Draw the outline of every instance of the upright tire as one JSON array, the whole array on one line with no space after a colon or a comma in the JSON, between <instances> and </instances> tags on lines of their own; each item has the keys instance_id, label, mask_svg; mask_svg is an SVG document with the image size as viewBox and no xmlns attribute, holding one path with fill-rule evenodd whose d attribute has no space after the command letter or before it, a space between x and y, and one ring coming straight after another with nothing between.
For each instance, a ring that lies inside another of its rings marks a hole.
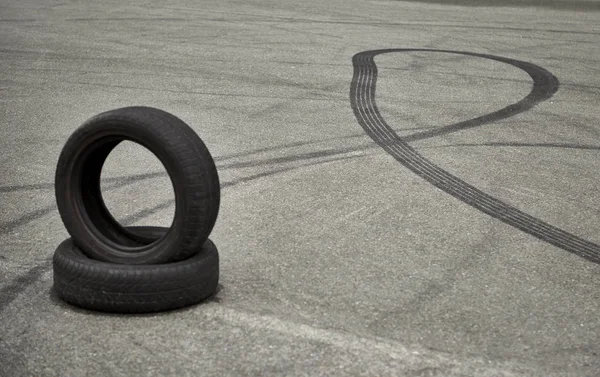
<instances>
[{"instance_id":1,"label":"upright tire","mask_svg":"<svg viewBox=\"0 0 600 377\"><path fill-rule=\"evenodd\" d=\"M213 295L217 289L219 277L219 258L217 249L210 239L188 259L174 263L154 265L127 265L107 263L87 258L70 238L61 243L56 249L53 260L54 290L61 299L75 306L92 310L117 313L144 313L176 309L198 303ZM166 232L167 228L149 227L128 228L146 237L158 237Z\"/></svg>"},{"instance_id":2,"label":"upright tire","mask_svg":"<svg viewBox=\"0 0 600 377\"><path fill-rule=\"evenodd\" d=\"M76 130L67 141L59 157L55 177L55 194L61 219L76 245L89 257L101 261L123 264L154 264L176 262L188 258L202 248L216 222L220 203L220 183L214 160L202 140L188 125L173 115L158 109L147 107L126 107L99 114L89 119ZM100 178L102 167L111 150L124 140L129 140L147 148L162 162L172 182L175 194L175 213L172 225L164 235L148 237L129 232L116 221L107 209L103 200L100 187Z\"/></svg>"}]
</instances>

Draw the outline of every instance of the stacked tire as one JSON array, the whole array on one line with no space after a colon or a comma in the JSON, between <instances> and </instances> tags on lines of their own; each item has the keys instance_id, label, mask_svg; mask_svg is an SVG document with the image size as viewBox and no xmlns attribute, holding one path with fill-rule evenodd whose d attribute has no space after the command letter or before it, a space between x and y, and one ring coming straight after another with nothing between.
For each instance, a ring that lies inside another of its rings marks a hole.
<instances>
[{"instance_id":1,"label":"stacked tire","mask_svg":"<svg viewBox=\"0 0 600 377\"><path fill-rule=\"evenodd\" d=\"M170 113L150 107L125 107L96 115L77 128L67 141L59 157L55 178L55 193L60 216L70 236L57 247L53 258L54 288L58 296L68 303L91 310L122 313L145 313L180 308L201 302L215 293L219 277L219 258L216 246L209 238L217 218L220 202L220 184L214 160L200 137L184 122ZM175 194L175 215L170 228L154 227L124 227L116 221L105 206L100 189L100 178L103 164L111 151L123 140L135 142L150 150L162 162L172 182Z\"/></svg>"}]
</instances>

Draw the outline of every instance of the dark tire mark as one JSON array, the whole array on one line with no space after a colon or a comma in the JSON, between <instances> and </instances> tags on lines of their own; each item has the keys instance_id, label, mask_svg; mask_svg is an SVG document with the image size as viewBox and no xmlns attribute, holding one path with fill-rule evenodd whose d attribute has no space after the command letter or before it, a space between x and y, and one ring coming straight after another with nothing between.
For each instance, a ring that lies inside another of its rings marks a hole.
<instances>
[{"instance_id":1,"label":"dark tire mark","mask_svg":"<svg viewBox=\"0 0 600 377\"><path fill-rule=\"evenodd\" d=\"M489 142L487 143L465 143L447 144L438 146L428 147L431 148L464 147L518 147L541 148L558 148L567 149L590 150L600 150L600 146L594 145L589 145L570 143L538 143L516 142Z\"/></svg>"},{"instance_id":2,"label":"dark tire mark","mask_svg":"<svg viewBox=\"0 0 600 377\"><path fill-rule=\"evenodd\" d=\"M16 299L31 285L38 281L41 275L51 269L52 254L44 260L43 264L36 265L24 273L14 278L11 282L0 289L0 313L3 312L8 305ZM229 181L222 182L221 187L223 189L258 179L267 177L307 167L314 166L357 158L361 156L340 156L314 162L307 162L298 166L281 168L248 176ZM125 226L131 225L138 221L170 206L174 204L174 199L169 199L158 204L154 207L143 209L121 220L120 223ZM123 183L132 183L136 180L127 180ZM48 207L50 213L56 206Z\"/></svg>"},{"instance_id":3,"label":"dark tire mark","mask_svg":"<svg viewBox=\"0 0 600 377\"><path fill-rule=\"evenodd\" d=\"M501 1L489 0L418 0L418 2L448 5L455 5L475 7L483 6L506 7L531 7L548 8L556 10L589 11L600 11L600 4L591 1L581 0L571 0L567 1L563 0L546 0L542 1L538 0L505 0ZM415 0L407 0L411 2L415 2Z\"/></svg>"},{"instance_id":4,"label":"dark tire mark","mask_svg":"<svg viewBox=\"0 0 600 377\"><path fill-rule=\"evenodd\" d=\"M523 70L530 75L533 80L533 87L529 94L519 101L494 112L464 121L459 122L446 126L417 133L407 136L403 138L406 142L415 141L448 134L462 130L477 127L489 123L508 118L519 113L524 112L534 107L538 103L548 99L558 90L559 84L558 79L549 72L542 68L529 63L505 58L487 55L439 50L420 49L422 50L403 50L406 51L424 51L450 53L471 56L482 57L512 65ZM375 76L373 79L373 92L374 94L377 70L373 61L375 69Z\"/></svg>"},{"instance_id":5,"label":"dark tire mark","mask_svg":"<svg viewBox=\"0 0 600 377\"><path fill-rule=\"evenodd\" d=\"M0 288L0 313L29 286L37 281L40 277L40 276L51 268L51 263L52 257L48 257L40 264L33 267L23 274L17 277L8 284Z\"/></svg>"},{"instance_id":6,"label":"dark tire mark","mask_svg":"<svg viewBox=\"0 0 600 377\"><path fill-rule=\"evenodd\" d=\"M285 157L278 157L262 160L231 163L225 163L217 164L218 170L267 166L271 166L277 164L312 160L322 158L339 156L348 153L360 151L373 147L378 148L369 140L369 144L353 147L347 147L336 149L329 149L322 151L302 153ZM144 180L167 176L166 170L159 172L155 172L108 178L103 180L111 185L102 188L103 192L108 192L118 188ZM56 208L55 204L38 210L27 213L17 219L5 222L0 224L0 235L9 233L15 229L38 219L52 212ZM42 189L54 189L54 183L40 183L38 184L7 186L0 187L0 193ZM215 161L229 159L228 155L227 157L215 158ZM227 182L220 187L223 188L228 187L232 185ZM258 153L263 150L258 150L247 153L250 154ZM312 144L303 142L298 145ZM357 135L353 135L350 137L357 137ZM272 174L267 172L266 175ZM325 162L330 160L322 160Z\"/></svg>"},{"instance_id":7,"label":"dark tire mark","mask_svg":"<svg viewBox=\"0 0 600 377\"><path fill-rule=\"evenodd\" d=\"M403 165L421 177L440 189L471 206L503 222L546 242L570 252L595 263L600 263L600 246L549 224L517 209L485 193L444 170L419 154L407 141L453 132L506 118L530 109L538 103L551 97L558 90L559 80L546 70L531 63L490 55L456 51L425 49L382 49L361 52L353 56L354 73L350 90L350 99L352 108L359 123L366 133L381 147ZM403 138L399 137L385 121L379 111L375 99L377 68L373 57L385 53L413 51L449 53L484 58L512 65L527 72L533 80L533 87L528 96L514 104L492 113L469 120L442 127L440 131L417 134Z\"/></svg>"},{"instance_id":8,"label":"dark tire mark","mask_svg":"<svg viewBox=\"0 0 600 377\"><path fill-rule=\"evenodd\" d=\"M279 157L260 160L231 163L223 162L233 159L243 157L248 157L257 154L322 143L328 141L337 141L349 139L363 138L367 136L363 132L346 136L326 138L310 141L304 141L251 150L245 152L213 157L214 161L218 162L217 167L221 170L240 168L266 166L274 165L278 163L286 163L344 154L349 152L360 151L371 147L374 142L370 141L364 145L351 148L347 147L336 149L330 149L322 151L300 153L283 157ZM113 183L132 183L141 180L167 176L165 171L106 178L102 182ZM0 186L0 193L7 193L33 190L54 189L54 183L40 183L20 185L14 185ZM403 129L402 131L418 129L422 129L422 126L417 128ZM374 144L373 147L378 148Z\"/></svg>"}]
</instances>

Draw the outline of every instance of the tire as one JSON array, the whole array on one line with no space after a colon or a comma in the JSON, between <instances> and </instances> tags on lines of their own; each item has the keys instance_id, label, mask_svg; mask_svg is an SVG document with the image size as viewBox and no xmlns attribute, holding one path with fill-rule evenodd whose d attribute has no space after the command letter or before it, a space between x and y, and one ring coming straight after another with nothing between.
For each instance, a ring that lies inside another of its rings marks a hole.
<instances>
[{"instance_id":1,"label":"tire","mask_svg":"<svg viewBox=\"0 0 600 377\"><path fill-rule=\"evenodd\" d=\"M219 278L219 258L216 246L208 239L200 250L196 250L196 254L189 259L169 264L151 265L119 265L94 260L86 257L70 238L58 245L53 258L54 280L54 290L61 299L75 306L96 311L119 313L145 313L176 309L199 303L215 293ZM166 231L166 228L144 227L128 228L145 236L158 236Z\"/></svg>"},{"instance_id":2,"label":"tire","mask_svg":"<svg viewBox=\"0 0 600 377\"><path fill-rule=\"evenodd\" d=\"M158 109L147 107L125 107L96 115L82 124L68 139L59 157L55 177L55 193L60 216L72 239L88 257L102 261L124 264L154 264L174 262L186 259L201 248L215 225L220 203L220 183L215 163L204 143L188 125L173 115ZM162 162L171 180L175 194L175 215L169 231L160 238L150 238L130 233L114 219L106 207L101 195L100 178L102 167L111 150L124 140L135 142L147 148Z\"/></svg>"}]
</instances>

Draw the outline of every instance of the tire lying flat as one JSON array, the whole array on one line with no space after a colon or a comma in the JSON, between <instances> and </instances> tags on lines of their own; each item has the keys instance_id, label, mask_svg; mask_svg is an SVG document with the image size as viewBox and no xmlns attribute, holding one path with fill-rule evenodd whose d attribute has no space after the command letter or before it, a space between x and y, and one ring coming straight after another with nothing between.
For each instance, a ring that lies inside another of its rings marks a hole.
<instances>
[{"instance_id":1,"label":"tire lying flat","mask_svg":"<svg viewBox=\"0 0 600 377\"><path fill-rule=\"evenodd\" d=\"M91 258L102 261L124 264L156 264L180 261L188 258L201 248L211 232L217 219L220 202L220 184L215 163L204 143L192 129L180 119L164 111L148 107L125 107L96 115L85 122L72 134L65 144L58 160L55 177L55 192L58 209L65 227L82 252ZM102 167L111 150L124 140L135 142L145 147L157 156L169 174L175 194L175 214L170 230L160 237L146 237L130 233L116 221L107 209L101 195L100 178Z\"/></svg>"},{"instance_id":2,"label":"tire lying flat","mask_svg":"<svg viewBox=\"0 0 600 377\"><path fill-rule=\"evenodd\" d=\"M147 313L175 309L199 303L215 293L219 278L219 258L217 248L211 240L207 239L202 247L191 258L174 263L154 265L122 265L93 260L84 255L80 249L74 245L73 239L69 238L61 243L56 250L53 258L54 278L54 288L58 296L65 301L79 307L98 311L118 313ZM127 230L143 237L158 237L166 232L167 228L151 227L131 227Z\"/></svg>"}]
</instances>

